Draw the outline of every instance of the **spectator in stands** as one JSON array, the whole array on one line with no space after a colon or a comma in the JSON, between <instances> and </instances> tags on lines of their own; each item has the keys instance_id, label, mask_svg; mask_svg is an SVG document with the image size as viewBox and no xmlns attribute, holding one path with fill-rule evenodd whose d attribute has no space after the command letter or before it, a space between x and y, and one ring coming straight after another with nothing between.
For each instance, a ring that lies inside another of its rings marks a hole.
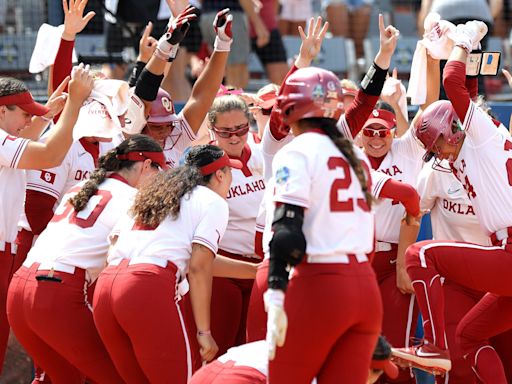
<instances>
[{"instance_id":1,"label":"spectator in stands","mask_svg":"<svg viewBox=\"0 0 512 384\"><path fill-rule=\"evenodd\" d=\"M280 84L284 78L288 70L286 51L282 39L277 23L275 4L277 0L261 0L261 7L259 14L255 14L250 21L250 35L253 50L257 55L265 69L267 77L272 83Z\"/></svg>"},{"instance_id":2,"label":"spectator in stands","mask_svg":"<svg viewBox=\"0 0 512 384\"><path fill-rule=\"evenodd\" d=\"M252 0L203 0L202 5L202 11L200 23L201 32L205 41L212 47L216 36L215 31L212 30L211 25L218 11L228 7L233 17L232 30L232 35L236 36L228 58L228 62L225 74L225 79L227 84L240 88L245 87L248 83L249 78L248 65L250 46L247 17L254 23L259 17L254 8ZM265 27L266 37L262 36L259 39L261 46L266 45L269 39L269 34ZM256 30L258 36L265 31ZM260 20L256 25L264 25Z\"/></svg>"},{"instance_id":3,"label":"spectator in stands","mask_svg":"<svg viewBox=\"0 0 512 384\"><path fill-rule=\"evenodd\" d=\"M355 44L356 54L357 58L364 57L363 41L367 34L369 25L371 10L374 0L322 0L322 6L325 10L327 20L330 24L330 30L333 36L341 36L353 39Z\"/></svg>"},{"instance_id":4,"label":"spectator in stands","mask_svg":"<svg viewBox=\"0 0 512 384\"><path fill-rule=\"evenodd\" d=\"M309 18L313 16L312 5L312 0L281 0L281 12L279 26L280 31L283 36L290 35L298 36L298 27L300 26L304 29Z\"/></svg>"}]
</instances>

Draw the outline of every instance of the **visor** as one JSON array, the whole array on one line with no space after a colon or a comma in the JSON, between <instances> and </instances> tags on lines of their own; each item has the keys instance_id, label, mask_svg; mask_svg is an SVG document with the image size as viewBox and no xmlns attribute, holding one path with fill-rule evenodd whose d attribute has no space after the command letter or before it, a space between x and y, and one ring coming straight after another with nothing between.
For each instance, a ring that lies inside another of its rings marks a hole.
<instances>
[{"instance_id":1,"label":"visor","mask_svg":"<svg viewBox=\"0 0 512 384\"><path fill-rule=\"evenodd\" d=\"M116 157L120 160L139 161L143 161L148 159L155 163L159 165L161 169L167 169L168 167L166 163L165 158L163 152L149 152L144 151L140 152L131 152L124 154L118 154Z\"/></svg>"},{"instance_id":2,"label":"visor","mask_svg":"<svg viewBox=\"0 0 512 384\"><path fill-rule=\"evenodd\" d=\"M268 109L272 108L275 104L277 100L277 95L273 90L272 92L266 93L259 96L258 96L262 101L259 105L260 107L264 109Z\"/></svg>"},{"instance_id":3,"label":"visor","mask_svg":"<svg viewBox=\"0 0 512 384\"><path fill-rule=\"evenodd\" d=\"M347 96L356 97L358 92L358 90L347 88L342 88L343 92L343 96Z\"/></svg>"},{"instance_id":4,"label":"visor","mask_svg":"<svg viewBox=\"0 0 512 384\"><path fill-rule=\"evenodd\" d=\"M230 159L226 153L218 159L204 166L200 167L201 175L206 176L213 173L217 170L221 169L227 166L237 169L242 169L243 167L242 163L238 160Z\"/></svg>"},{"instance_id":5,"label":"visor","mask_svg":"<svg viewBox=\"0 0 512 384\"><path fill-rule=\"evenodd\" d=\"M15 105L17 106L26 112L32 115L38 116L42 116L48 113L49 109L43 105L36 102L29 91L24 92L12 95L0 97L0 105Z\"/></svg>"},{"instance_id":6,"label":"visor","mask_svg":"<svg viewBox=\"0 0 512 384\"><path fill-rule=\"evenodd\" d=\"M389 130L396 126L396 119L393 113L385 110L374 110L368 119L365 123L363 129L368 127L374 124L377 124L384 127Z\"/></svg>"},{"instance_id":7,"label":"visor","mask_svg":"<svg viewBox=\"0 0 512 384\"><path fill-rule=\"evenodd\" d=\"M372 360L371 365L371 369L383 370L388 377L392 379L398 378L399 370L398 368L391 360L387 359L385 360Z\"/></svg>"}]
</instances>

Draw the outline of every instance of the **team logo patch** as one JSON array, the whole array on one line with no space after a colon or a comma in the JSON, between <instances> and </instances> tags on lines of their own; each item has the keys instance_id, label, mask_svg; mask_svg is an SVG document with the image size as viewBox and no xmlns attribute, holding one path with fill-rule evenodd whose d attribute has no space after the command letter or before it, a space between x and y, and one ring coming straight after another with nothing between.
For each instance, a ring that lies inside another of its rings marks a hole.
<instances>
[{"instance_id":1,"label":"team logo patch","mask_svg":"<svg viewBox=\"0 0 512 384\"><path fill-rule=\"evenodd\" d=\"M44 171L44 169L41 173L40 178L44 181L51 184L54 184L56 176L56 174L48 171Z\"/></svg>"},{"instance_id":2,"label":"team logo patch","mask_svg":"<svg viewBox=\"0 0 512 384\"><path fill-rule=\"evenodd\" d=\"M321 84L317 84L314 88L312 94L313 99L323 99L325 96L325 92Z\"/></svg>"},{"instance_id":3,"label":"team logo patch","mask_svg":"<svg viewBox=\"0 0 512 384\"><path fill-rule=\"evenodd\" d=\"M289 168L285 166L280 168L279 168L276 173L276 184L278 185L282 185L286 183L289 178L290 174Z\"/></svg>"},{"instance_id":4,"label":"team logo patch","mask_svg":"<svg viewBox=\"0 0 512 384\"><path fill-rule=\"evenodd\" d=\"M330 91L336 91L336 85L333 81L329 81L327 84L327 89Z\"/></svg>"},{"instance_id":5,"label":"team logo patch","mask_svg":"<svg viewBox=\"0 0 512 384\"><path fill-rule=\"evenodd\" d=\"M174 109L172 101L168 98L166 97L162 97L161 101L164 108L168 113L173 114L174 114Z\"/></svg>"},{"instance_id":6,"label":"team logo patch","mask_svg":"<svg viewBox=\"0 0 512 384\"><path fill-rule=\"evenodd\" d=\"M372 113L374 117L379 117L379 112L377 110L373 110Z\"/></svg>"}]
</instances>

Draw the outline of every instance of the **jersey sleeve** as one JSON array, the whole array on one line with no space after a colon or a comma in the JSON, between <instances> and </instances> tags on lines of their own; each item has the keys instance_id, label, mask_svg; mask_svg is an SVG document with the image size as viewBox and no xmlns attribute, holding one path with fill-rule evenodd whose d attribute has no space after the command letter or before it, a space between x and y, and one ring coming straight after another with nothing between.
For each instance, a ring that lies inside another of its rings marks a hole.
<instances>
[{"instance_id":1,"label":"jersey sleeve","mask_svg":"<svg viewBox=\"0 0 512 384\"><path fill-rule=\"evenodd\" d=\"M310 200L310 190L311 178L308 172L308 160L305 154L301 152L293 150L284 150L275 155L272 167L275 186L274 202L278 202L296 205L301 207L308 208Z\"/></svg>"},{"instance_id":2,"label":"jersey sleeve","mask_svg":"<svg viewBox=\"0 0 512 384\"><path fill-rule=\"evenodd\" d=\"M340 118L337 123L337 127L340 133L346 138L350 140L353 140L352 132L351 131L347 121L346 114L343 114Z\"/></svg>"},{"instance_id":3,"label":"jersey sleeve","mask_svg":"<svg viewBox=\"0 0 512 384\"><path fill-rule=\"evenodd\" d=\"M280 140L277 139L272 135L270 127L270 120L266 125L264 130L262 139L261 143L264 162L264 173L265 181L268 181L272 175L272 160L275 155L281 148L292 140L293 136L289 135L284 138Z\"/></svg>"},{"instance_id":4,"label":"jersey sleeve","mask_svg":"<svg viewBox=\"0 0 512 384\"><path fill-rule=\"evenodd\" d=\"M499 132L489 116L480 108L477 107L476 104L471 101L463 124L463 129L466 130L466 135L471 138L473 145L477 147L484 144Z\"/></svg>"},{"instance_id":5,"label":"jersey sleeve","mask_svg":"<svg viewBox=\"0 0 512 384\"><path fill-rule=\"evenodd\" d=\"M400 144L398 147L400 152L400 156L404 156L411 159L417 159L421 158L424 154L425 150L416 139L412 133L413 127L409 127L409 129L399 138L395 138Z\"/></svg>"},{"instance_id":6,"label":"jersey sleeve","mask_svg":"<svg viewBox=\"0 0 512 384\"><path fill-rule=\"evenodd\" d=\"M437 191L435 172L432 168L430 162L425 165L418 176L417 186L416 188L420 197L420 208L422 211L427 210L431 210L435 205L437 198Z\"/></svg>"},{"instance_id":7,"label":"jersey sleeve","mask_svg":"<svg viewBox=\"0 0 512 384\"><path fill-rule=\"evenodd\" d=\"M386 182L392 177L388 175L378 171L371 169L370 171L372 182L372 188L371 192L372 194L375 198L379 198L383 187Z\"/></svg>"},{"instance_id":8,"label":"jersey sleeve","mask_svg":"<svg viewBox=\"0 0 512 384\"><path fill-rule=\"evenodd\" d=\"M29 140L9 135L4 131L0 129L0 166L11 168L17 168L19 162L22 156L22 155L28 144Z\"/></svg>"},{"instance_id":9,"label":"jersey sleeve","mask_svg":"<svg viewBox=\"0 0 512 384\"><path fill-rule=\"evenodd\" d=\"M219 244L223 236L226 229L229 215L228 203L223 200L216 199L215 201L210 201L207 207L204 208L204 213L194 232L192 243L200 244L210 249L215 254L217 253Z\"/></svg>"},{"instance_id":10,"label":"jersey sleeve","mask_svg":"<svg viewBox=\"0 0 512 384\"><path fill-rule=\"evenodd\" d=\"M197 139L197 135L194 133L182 111L178 115L179 120L181 123L181 133L175 144L174 149L180 152L179 158L186 148L190 146L193 141ZM171 134L172 136L172 131Z\"/></svg>"}]
</instances>

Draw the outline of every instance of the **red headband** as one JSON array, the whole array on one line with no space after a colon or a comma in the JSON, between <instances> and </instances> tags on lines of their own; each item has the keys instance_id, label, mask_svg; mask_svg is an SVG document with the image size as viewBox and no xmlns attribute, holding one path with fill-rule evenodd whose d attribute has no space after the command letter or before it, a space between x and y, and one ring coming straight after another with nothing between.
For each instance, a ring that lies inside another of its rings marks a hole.
<instances>
[{"instance_id":1,"label":"red headband","mask_svg":"<svg viewBox=\"0 0 512 384\"><path fill-rule=\"evenodd\" d=\"M19 107L25 111L33 115L40 116L44 115L49 112L48 108L36 102L29 91L26 91L21 93L5 96L0 96L0 105L15 105Z\"/></svg>"},{"instance_id":2,"label":"red headband","mask_svg":"<svg viewBox=\"0 0 512 384\"><path fill-rule=\"evenodd\" d=\"M225 152L224 155L218 159L204 166L200 167L201 175L205 176L209 175L220 169L224 168L225 166L229 166L233 168L240 169L242 168L242 163L238 160L230 159Z\"/></svg>"},{"instance_id":3,"label":"red headband","mask_svg":"<svg viewBox=\"0 0 512 384\"><path fill-rule=\"evenodd\" d=\"M148 152L142 151L144 152L131 152L124 154L118 154L117 157L120 160L139 161L143 161L148 159L157 164L163 169L167 169L168 168L165 161L165 157L163 152Z\"/></svg>"}]
</instances>

